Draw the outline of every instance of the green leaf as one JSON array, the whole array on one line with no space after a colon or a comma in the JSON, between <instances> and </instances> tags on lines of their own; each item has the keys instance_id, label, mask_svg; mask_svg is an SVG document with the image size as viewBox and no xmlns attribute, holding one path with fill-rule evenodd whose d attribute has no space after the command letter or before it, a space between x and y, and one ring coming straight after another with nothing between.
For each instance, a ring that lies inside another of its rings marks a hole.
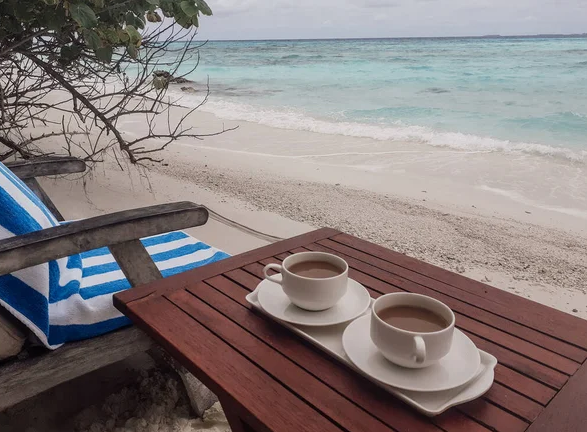
<instances>
[{"instance_id":1,"label":"green leaf","mask_svg":"<svg viewBox=\"0 0 587 432\"><path fill-rule=\"evenodd\" d=\"M129 54L132 59L137 59L138 55L138 49L133 45L129 45L127 48L127 50Z\"/></svg>"},{"instance_id":2,"label":"green leaf","mask_svg":"<svg viewBox=\"0 0 587 432\"><path fill-rule=\"evenodd\" d=\"M44 3L50 6L54 6L58 4L59 2L59 0L43 0Z\"/></svg>"},{"instance_id":3,"label":"green leaf","mask_svg":"<svg viewBox=\"0 0 587 432\"><path fill-rule=\"evenodd\" d=\"M46 25L49 30L60 31L65 24L67 19L65 15L65 10L62 8L49 8L42 17L43 21Z\"/></svg>"},{"instance_id":4,"label":"green leaf","mask_svg":"<svg viewBox=\"0 0 587 432\"><path fill-rule=\"evenodd\" d=\"M210 16L212 15L212 10L204 0L195 0L196 5L201 12L205 15Z\"/></svg>"},{"instance_id":5,"label":"green leaf","mask_svg":"<svg viewBox=\"0 0 587 432\"><path fill-rule=\"evenodd\" d=\"M117 30L117 34L118 38L122 43L126 43L130 41L130 37L129 37L128 33L123 30Z\"/></svg>"},{"instance_id":6,"label":"green leaf","mask_svg":"<svg viewBox=\"0 0 587 432\"><path fill-rule=\"evenodd\" d=\"M125 30L129 37L130 43L136 45L136 46L140 45L140 43L142 39L141 34L137 31L135 27L131 25L126 25Z\"/></svg>"},{"instance_id":7,"label":"green leaf","mask_svg":"<svg viewBox=\"0 0 587 432\"><path fill-rule=\"evenodd\" d=\"M83 36L86 43L92 50L96 51L103 45L100 37L94 30L90 30L84 29L83 32Z\"/></svg>"},{"instance_id":8,"label":"green leaf","mask_svg":"<svg viewBox=\"0 0 587 432\"><path fill-rule=\"evenodd\" d=\"M144 11L138 16L134 13L130 11L126 13L125 17L125 21L127 25L130 25L136 28L144 28L144 26L145 22L143 17Z\"/></svg>"},{"instance_id":9,"label":"green leaf","mask_svg":"<svg viewBox=\"0 0 587 432\"><path fill-rule=\"evenodd\" d=\"M191 18L191 22L195 27L199 27L198 15L197 14L192 17Z\"/></svg>"},{"instance_id":10,"label":"green leaf","mask_svg":"<svg viewBox=\"0 0 587 432\"><path fill-rule=\"evenodd\" d=\"M102 31L104 38L111 44L116 44L120 43L120 38L118 32L113 28L107 28Z\"/></svg>"},{"instance_id":11,"label":"green leaf","mask_svg":"<svg viewBox=\"0 0 587 432\"><path fill-rule=\"evenodd\" d=\"M95 52L96 55L98 59L106 63L110 63L112 59L113 52L113 48L110 46L106 46L104 47L98 48Z\"/></svg>"},{"instance_id":12,"label":"green leaf","mask_svg":"<svg viewBox=\"0 0 587 432\"><path fill-rule=\"evenodd\" d=\"M198 9L191 1L185 0L180 3L181 10L190 18L198 14Z\"/></svg>"},{"instance_id":13,"label":"green leaf","mask_svg":"<svg viewBox=\"0 0 587 432\"><path fill-rule=\"evenodd\" d=\"M132 7L132 9L130 10L134 11L136 17L141 17L143 16L145 12L145 8L143 3L141 2L136 2Z\"/></svg>"},{"instance_id":14,"label":"green leaf","mask_svg":"<svg viewBox=\"0 0 587 432\"><path fill-rule=\"evenodd\" d=\"M173 17L174 15L174 4L172 0L160 0L160 7L165 17Z\"/></svg>"},{"instance_id":15,"label":"green leaf","mask_svg":"<svg viewBox=\"0 0 587 432\"><path fill-rule=\"evenodd\" d=\"M189 17L183 14L181 15L176 15L175 18L176 23L184 28L189 29L192 27L192 18Z\"/></svg>"},{"instance_id":16,"label":"green leaf","mask_svg":"<svg viewBox=\"0 0 587 432\"><path fill-rule=\"evenodd\" d=\"M73 19L82 27L87 28L92 28L97 26L98 22L97 18L93 10L87 5L83 3L78 3L74 4L70 4L69 9L70 14Z\"/></svg>"},{"instance_id":17,"label":"green leaf","mask_svg":"<svg viewBox=\"0 0 587 432\"><path fill-rule=\"evenodd\" d=\"M159 0L146 0L147 2L148 3L152 5L159 6L160 4Z\"/></svg>"}]
</instances>

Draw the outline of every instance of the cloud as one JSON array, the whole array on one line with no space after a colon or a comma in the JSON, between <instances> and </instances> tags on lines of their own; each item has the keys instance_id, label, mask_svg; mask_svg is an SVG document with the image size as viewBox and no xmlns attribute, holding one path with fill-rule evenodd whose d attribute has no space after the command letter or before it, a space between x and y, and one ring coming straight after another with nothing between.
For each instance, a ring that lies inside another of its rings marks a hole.
<instances>
[{"instance_id":1,"label":"cloud","mask_svg":"<svg viewBox=\"0 0 587 432\"><path fill-rule=\"evenodd\" d=\"M209 4L213 12L214 16L223 17L234 15L241 14L250 10L258 7L258 2L255 0L244 0L240 1L236 0L218 0Z\"/></svg>"},{"instance_id":2,"label":"cloud","mask_svg":"<svg viewBox=\"0 0 587 432\"><path fill-rule=\"evenodd\" d=\"M585 32L585 0L356 0L273 0L269 2L262 0L208 0L215 16L201 18L200 38L207 39L335 38L437 36L459 36L495 34L578 33ZM530 16L535 18L531 20L524 20Z\"/></svg>"},{"instance_id":3,"label":"cloud","mask_svg":"<svg viewBox=\"0 0 587 432\"><path fill-rule=\"evenodd\" d=\"M399 4L393 1L385 0L368 0L363 3L364 7L369 8L394 8L399 6Z\"/></svg>"}]
</instances>

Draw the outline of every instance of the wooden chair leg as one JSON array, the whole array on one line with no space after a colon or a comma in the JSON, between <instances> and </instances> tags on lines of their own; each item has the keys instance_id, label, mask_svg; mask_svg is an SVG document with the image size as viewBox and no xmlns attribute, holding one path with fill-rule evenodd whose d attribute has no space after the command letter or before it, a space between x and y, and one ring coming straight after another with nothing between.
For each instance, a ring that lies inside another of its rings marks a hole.
<instances>
[{"instance_id":1,"label":"wooden chair leg","mask_svg":"<svg viewBox=\"0 0 587 432\"><path fill-rule=\"evenodd\" d=\"M220 403L223 409L225 415L227 419L232 432L254 432L238 415L231 402L228 401L220 397Z\"/></svg>"}]
</instances>

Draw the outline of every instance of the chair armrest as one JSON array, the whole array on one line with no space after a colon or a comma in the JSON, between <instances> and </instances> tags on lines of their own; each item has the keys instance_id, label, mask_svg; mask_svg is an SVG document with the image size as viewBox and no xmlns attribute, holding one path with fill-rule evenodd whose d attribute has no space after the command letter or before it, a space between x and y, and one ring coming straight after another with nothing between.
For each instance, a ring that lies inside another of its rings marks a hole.
<instances>
[{"instance_id":1,"label":"chair armrest","mask_svg":"<svg viewBox=\"0 0 587 432\"><path fill-rule=\"evenodd\" d=\"M6 166L18 177L22 180L36 177L84 172L86 168L85 162L74 157L64 156L56 156L52 157L45 157L27 160L21 160L7 163Z\"/></svg>"},{"instance_id":2,"label":"chair armrest","mask_svg":"<svg viewBox=\"0 0 587 432\"><path fill-rule=\"evenodd\" d=\"M154 235L201 225L205 224L208 218L208 212L205 207L189 202L178 202L118 212L73 222L59 226L5 239L0 241L0 275L6 274L63 257L106 246L111 246Z\"/></svg>"}]
</instances>

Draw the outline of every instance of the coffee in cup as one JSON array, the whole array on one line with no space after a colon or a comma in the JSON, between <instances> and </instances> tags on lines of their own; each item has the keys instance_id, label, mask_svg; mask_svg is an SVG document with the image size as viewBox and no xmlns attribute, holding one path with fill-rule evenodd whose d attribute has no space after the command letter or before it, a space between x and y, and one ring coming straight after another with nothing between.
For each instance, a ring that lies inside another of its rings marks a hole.
<instances>
[{"instance_id":1,"label":"coffee in cup","mask_svg":"<svg viewBox=\"0 0 587 432\"><path fill-rule=\"evenodd\" d=\"M283 290L293 304L303 309L314 311L325 310L335 305L346 293L348 280L348 264L343 259L331 254L322 252L301 252L288 257L280 264L269 264L263 269L266 279L282 285ZM278 271L282 275L268 275L270 269Z\"/></svg>"},{"instance_id":2,"label":"coffee in cup","mask_svg":"<svg viewBox=\"0 0 587 432\"><path fill-rule=\"evenodd\" d=\"M393 363L410 368L420 368L428 366L438 361L450 351L454 331L455 317L451 309L440 301L424 295L409 293L393 293L381 296L374 303L372 307L371 328L370 332L372 340L383 356Z\"/></svg>"}]
</instances>

